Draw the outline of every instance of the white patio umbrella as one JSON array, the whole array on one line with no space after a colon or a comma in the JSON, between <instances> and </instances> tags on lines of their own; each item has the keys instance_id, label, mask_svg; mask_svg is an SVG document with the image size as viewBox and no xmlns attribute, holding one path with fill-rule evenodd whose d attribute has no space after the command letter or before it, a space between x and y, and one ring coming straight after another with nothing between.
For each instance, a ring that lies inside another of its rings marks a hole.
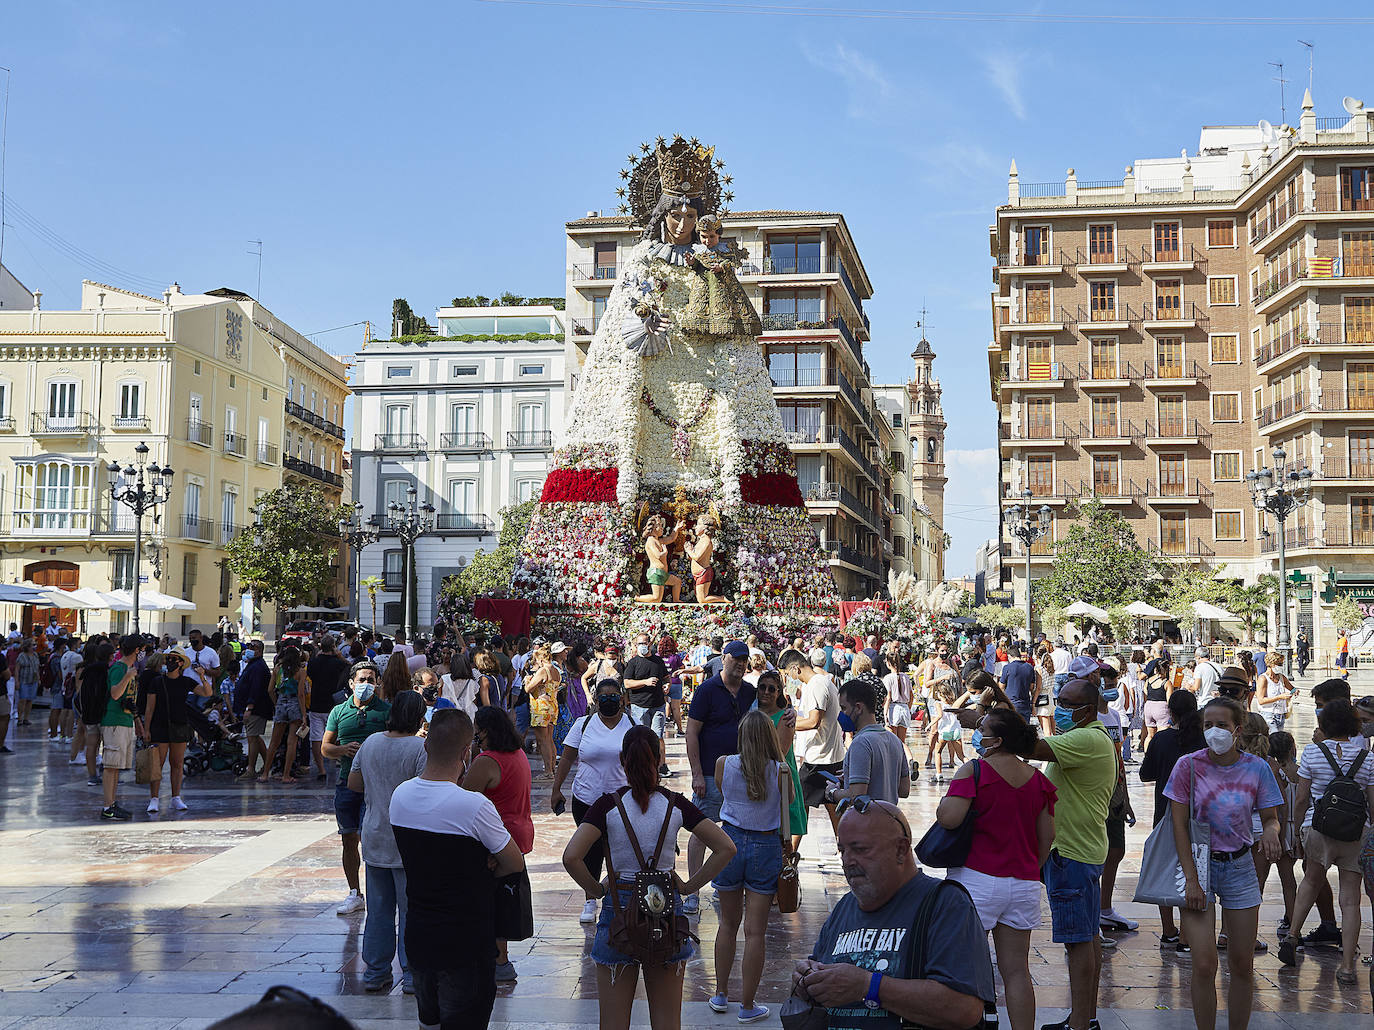
<instances>
[{"instance_id":1,"label":"white patio umbrella","mask_svg":"<svg viewBox=\"0 0 1374 1030\"><path fill-rule=\"evenodd\" d=\"M143 611L195 610L195 604L151 589L141 589L139 593L138 608ZM133 611L133 593L128 590L116 590L107 595L111 600L110 611Z\"/></svg>"},{"instance_id":2,"label":"white patio umbrella","mask_svg":"<svg viewBox=\"0 0 1374 1030\"><path fill-rule=\"evenodd\" d=\"M103 607L102 602L89 600L74 593L54 587L48 587L43 590L44 595L51 601L47 606L62 609L90 609Z\"/></svg>"},{"instance_id":3,"label":"white patio umbrella","mask_svg":"<svg viewBox=\"0 0 1374 1030\"><path fill-rule=\"evenodd\" d=\"M1125 611L1129 614L1138 618L1161 619L1168 619L1172 617L1170 613L1161 610L1143 601L1136 601L1125 607Z\"/></svg>"},{"instance_id":4,"label":"white patio umbrella","mask_svg":"<svg viewBox=\"0 0 1374 1030\"><path fill-rule=\"evenodd\" d=\"M1192 603L1192 610L1199 619L1221 621L1240 621L1240 617L1208 602L1199 600Z\"/></svg>"},{"instance_id":5,"label":"white patio umbrella","mask_svg":"<svg viewBox=\"0 0 1374 1030\"><path fill-rule=\"evenodd\" d=\"M84 602L91 608L111 610L111 605L118 600L110 594L99 591L91 587L82 587L72 591L66 592L71 598Z\"/></svg>"},{"instance_id":6,"label":"white patio umbrella","mask_svg":"<svg viewBox=\"0 0 1374 1030\"><path fill-rule=\"evenodd\" d=\"M31 604L42 606L51 606L51 600L43 588L21 584L8 584L0 583L0 603Z\"/></svg>"},{"instance_id":7,"label":"white patio umbrella","mask_svg":"<svg viewBox=\"0 0 1374 1030\"><path fill-rule=\"evenodd\" d=\"M1109 615L1105 610L1078 600L1064 609L1064 615L1071 617L1088 617L1099 623L1105 623L1109 621Z\"/></svg>"}]
</instances>

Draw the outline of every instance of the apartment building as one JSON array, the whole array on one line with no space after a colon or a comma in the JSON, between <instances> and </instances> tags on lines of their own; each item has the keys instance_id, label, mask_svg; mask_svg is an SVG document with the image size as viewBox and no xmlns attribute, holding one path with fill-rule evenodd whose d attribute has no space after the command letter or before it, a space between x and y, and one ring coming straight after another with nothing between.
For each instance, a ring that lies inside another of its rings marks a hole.
<instances>
[{"instance_id":1,"label":"apartment building","mask_svg":"<svg viewBox=\"0 0 1374 1030\"><path fill-rule=\"evenodd\" d=\"M383 530L380 542L366 549L359 560L359 577L382 577L377 609L387 627L399 626L403 620L403 548L386 523L389 504L406 504L408 487L417 488L417 503L433 505L433 528L416 541L417 592L416 613L419 624L432 623L442 579L458 572L477 550L492 551L497 545L501 509L539 496L564 419L566 384L564 314L548 304L505 307L441 307L436 314L439 336L418 341L369 341L354 358L353 499L363 504L364 516L377 515Z\"/></svg>"},{"instance_id":2,"label":"apartment building","mask_svg":"<svg viewBox=\"0 0 1374 1030\"><path fill-rule=\"evenodd\" d=\"M761 342L768 360L776 397L796 460L802 492L823 546L831 555L830 563L841 598L868 597L883 586L895 554L895 531L888 509L892 505L894 472L889 460L895 438L890 419L879 413L863 348L871 334L863 302L872 297L872 285L842 214L769 210L731 213L724 220L724 236L749 252L739 277L763 318ZM640 232L627 218L593 214L567 223L568 382L572 388L617 277L619 257L638 241Z\"/></svg>"},{"instance_id":3,"label":"apartment building","mask_svg":"<svg viewBox=\"0 0 1374 1030\"><path fill-rule=\"evenodd\" d=\"M143 614L142 625L151 631L180 633L192 626L212 628L222 614L236 619L242 602L233 576L219 567L224 545L249 521L248 510L260 495L282 484L281 455L290 351L303 351L309 343L247 295L224 289L188 296L175 283L160 299L87 280L78 311L44 311L36 298L30 310L0 310L0 578L73 588L130 589L137 575L153 589L195 602L195 613ZM143 523L145 568L134 568L134 520L129 510L110 501L106 468L109 462L129 463L140 442L149 444L149 461L174 469L172 497ZM86 618L90 630L118 627L127 617L96 611ZM48 611L28 608L9 613L13 620L47 619ZM75 626L77 613L65 609L54 614ZM308 355L308 361L325 368L327 356ZM262 621L269 626L276 614L267 605Z\"/></svg>"},{"instance_id":4,"label":"apartment building","mask_svg":"<svg viewBox=\"0 0 1374 1030\"><path fill-rule=\"evenodd\" d=\"M1142 543L1171 561L1216 564L1246 580L1277 567L1275 524L1253 506L1246 474L1274 464L1272 450L1281 445L1291 466L1312 468L1312 501L1289 519L1285 540L1293 581L1291 624L1328 646L1336 629L1322 612L1321 588L1331 585L1374 603L1374 291L1374 124L1357 101L1341 116L1318 118L1309 92L1298 125L1204 127L1196 154L1137 161L1116 181L1083 181L1073 172L1054 183L1021 183L1015 163L988 239L995 262L989 377L998 419L1003 507L1017 504L1024 490L1057 513L1052 532L1032 549L1032 576L1053 562L1052 541L1064 528L1057 515L1070 500L1095 496L1127 517ZM1003 532L1003 563L1020 598L1026 587L1017 545Z\"/></svg>"}]
</instances>

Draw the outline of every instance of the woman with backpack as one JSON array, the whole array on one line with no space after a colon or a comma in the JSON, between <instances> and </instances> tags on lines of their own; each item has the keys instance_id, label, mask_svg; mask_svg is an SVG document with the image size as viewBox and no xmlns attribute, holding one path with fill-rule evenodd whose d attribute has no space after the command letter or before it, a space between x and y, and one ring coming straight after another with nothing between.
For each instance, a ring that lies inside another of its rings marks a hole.
<instances>
[{"instance_id":1,"label":"woman with backpack","mask_svg":"<svg viewBox=\"0 0 1374 1030\"><path fill-rule=\"evenodd\" d=\"M596 684L595 713L589 713L571 727L558 763L550 796L550 806L555 815L561 815L564 801L563 785L574 762L578 766L571 790L571 807L575 825L580 827L599 798L626 785L627 781L620 759L623 742L633 723L624 705L623 688L620 679L606 678ZM584 856L584 864L599 880L604 852L601 842L589 846ZM597 918L596 894L589 891L579 921L592 924Z\"/></svg>"},{"instance_id":2,"label":"woman with backpack","mask_svg":"<svg viewBox=\"0 0 1374 1030\"><path fill-rule=\"evenodd\" d=\"M1350 701L1338 698L1325 701L1318 714L1318 727L1324 739L1306 745L1299 764L1295 822L1300 820L1303 827L1299 855L1304 858L1304 875L1299 885L1289 935L1281 942L1278 955L1283 965L1296 966L1296 949L1305 920L1332 865L1337 869L1341 916L1342 956L1336 975L1338 983L1353 984L1357 981L1354 966L1361 923L1361 872L1359 859L1370 811L1374 809L1374 760L1365 746L1359 719Z\"/></svg>"},{"instance_id":3,"label":"woman with backpack","mask_svg":"<svg viewBox=\"0 0 1374 1030\"><path fill-rule=\"evenodd\" d=\"M489 696L483 691L481 682L473 675L473 671L466 655L460 651L453 654L450 663L449 672L440 679L440 696L452 701L457 708L465 712L472 718L479 707L484 707L493 703Z\"/></svg>"},{"instance_id":4,"label":"woman with backpack","mask_svg":"<svg viewBox=\"0 0 1374 1030\"><path fill-rule=\"evenodd\" d=\"M79 674L80 686L77 693L79 732L79 744L84 750L88 777L87 786L99 786L101 781L97 765L97 758L101 745L100 726L109 697L108 673L115 651L114 645L107 642L89 642L83 652L84 659Z\"/></svg>"},{"instance_id":5,"label":"woman with backpack","mask_svg":"<svg viewBox=\"0 0 1374 1030\"><path fill-rule=\"evenodd\" d=\"M678 1030L681 1025L683 983L686 965L695 950L682 911L682 896L695 893L722 872L737 850L731 838L686 798L659 786L659 739L650 727L634 725L625 736L620 760L629 785L599 798L563 852L563 865L591 897L604 899L590 955L596 966L602 1030L628 1030L639 974L643 971L652 1030ZM700 840L709 854L695 875L684 881L675 872L677 837L684 829ZM613 877L613 897L586 865L585 856L598 841L604 843ZM656 940L650 935L655 928L663 932Z\"/></svg>"}]
</instances>

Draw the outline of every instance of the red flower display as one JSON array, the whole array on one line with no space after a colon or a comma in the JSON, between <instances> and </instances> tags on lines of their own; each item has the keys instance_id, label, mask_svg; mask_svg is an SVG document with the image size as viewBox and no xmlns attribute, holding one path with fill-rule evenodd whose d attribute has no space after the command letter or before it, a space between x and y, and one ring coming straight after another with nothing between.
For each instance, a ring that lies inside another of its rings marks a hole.
<instances>
[{"instance_id":1,"label":"red flower display","mask_svg":"<svg viewBox=\"0 0 1374 1030\"><path fill-rule=\"evenodd\" d=\"M547 475L541 496L541 503L580 502L617 503L618 468L588 470L568 469L554 469Z\"/></svg>"},{"instance_id":2,"label":"red flower display","mask_svg":"<svg viewBox=\"0 0 1374 1030\"><path fill-rule=\"evenodd\" d=\"M783 473L771 472L754 474L744 473L739 476L742 499L745 503L801 508L804 504L796 476Z\"/></svg>"}]
</instances>

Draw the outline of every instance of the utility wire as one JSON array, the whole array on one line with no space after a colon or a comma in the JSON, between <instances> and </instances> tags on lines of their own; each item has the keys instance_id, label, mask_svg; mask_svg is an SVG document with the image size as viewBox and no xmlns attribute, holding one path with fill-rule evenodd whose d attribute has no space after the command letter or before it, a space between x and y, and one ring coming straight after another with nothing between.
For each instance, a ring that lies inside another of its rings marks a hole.
<instances>
[{"instance_id":1,"label":"utility wire","mask_svg":"<svg viewBox=\"0 0 1374 1030\"><path fill-rule=\"evenodd\" d=\"M7 216L13 218L12 226L29 230L34 236L77 264L87 266L89 270L104 277L123 281L153 293L163 289L170 280L162 280L133 273L105 261L73 244L24 208L12 196L7 199Z\"/></svg>"}]
</instances>

